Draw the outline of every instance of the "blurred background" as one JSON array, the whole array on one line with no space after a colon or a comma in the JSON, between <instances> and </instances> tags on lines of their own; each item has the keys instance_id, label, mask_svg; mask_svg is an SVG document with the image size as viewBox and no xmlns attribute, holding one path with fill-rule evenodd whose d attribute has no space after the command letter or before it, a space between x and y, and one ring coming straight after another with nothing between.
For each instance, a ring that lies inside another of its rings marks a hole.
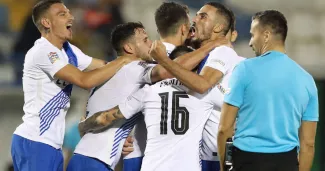
<instances>
[{"instance_id":1,"label":"blurred background","mask_svg":"<svg viewBox=\"0 0 325 171\"><path fill-rule=\"evenodd\" d=\"M250 37L249 31L252 14L265 9L276 9L284 13L288 21L289 29L286 45L288 55L314 76L319 90L320 118L318 126L316 142L316 152L314 162L313 171L325 171L325 147L321 145L325 143L325 65L325 20L325 0L214 0L226 4L235 12L237 20L236 28L240 34L234 47L238 54L245 57L253 57L254 55L248 44ZM22 121L23 112L22 108L24 102L21 82L24 56L28 50L40 36L32 21L31 12L33 6L38 0L0 0L0 171L9 171L11 162L10 151L11 138L14 130ZM145 26L152 40L159 38L154 20L154 11L164 0L63 0L75 17L74 30L74 39L72 43L79 47L82 51L90 56L110 61L116 58L109 41L110 33L115 25L129 21L141 21ZM84 113L88 92L74 87L71 104L72 107L67 115L66 132L64 147L65 154L68 158L80 138L76 127L80 117ZM189 5L191 18L208 0L178 0L177 2Z\"/></svg>"}]
</instances>

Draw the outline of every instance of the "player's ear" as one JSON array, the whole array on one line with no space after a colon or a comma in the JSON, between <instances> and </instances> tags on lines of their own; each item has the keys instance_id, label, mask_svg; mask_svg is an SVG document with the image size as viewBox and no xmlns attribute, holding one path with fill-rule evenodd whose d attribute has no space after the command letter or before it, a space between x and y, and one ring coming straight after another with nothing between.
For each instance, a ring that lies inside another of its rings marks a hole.
<instances>
[{"instance_id":1,"label":"player's ear","mask_svg":"<svg viewBox=\"0 0 325 171\"><path fill-rule=\"evenodd\" d=\"M223 28L224 30L224 25L219 23L218 23L214 26L213 31L214 33L218 33L222 32Z\"/></svg>"},{"instance_id":2,"label":"player's ear","mask_svg":"<svg viewBox=\"0 0 325 171\"><path fill-rule=\"evenodd\" d=\"M270 42L269 41L271 38L271 32L269 30L265 30L263 34L264 36L264 43Z\"/></svg>"},{"instance_id":3,"label":"player's ear","mask_svg":"<svg viewBox=\"0 0 325 171\"><path fill-rule=\"evenodd\" d=\"M49 29L51 25L50 21L49 20L49 19L42 17L44 18L41 18L40 22L42 26L46 28L47 29Z\"/></svg>"},{"instance_id":4,"label":"player's ear","mask_svg":"<svg viewBox=\"0 0 325 171\"><path fill-rule=\"evenodd\" d=\"M239 33L235 30L231 32L231 42L235 42L237 38L238 34Z\"/></svg>"},{"instance_id":5,"label":"player's ear","mask_svg":"<svg viewBox=\"0 0 325 171\"><path fill-rule=\"evenodd\" d=\"M131 44L127 43L123 45L123 47L124 51L128 54L133 54L134 53L134 49Z\"/></svg>"},{"instance_id":6,"label":"player's ear","mask_svg":"<svg viewBox=\"0 0 325 171\"><path fill-rule=\"evenodd\" d=\"M184 24L182 24L180 29L181 29L182 36L186 36L185 35L187 36L186 31L188 30L186 25Z\"/></svg>"}]
</instances>

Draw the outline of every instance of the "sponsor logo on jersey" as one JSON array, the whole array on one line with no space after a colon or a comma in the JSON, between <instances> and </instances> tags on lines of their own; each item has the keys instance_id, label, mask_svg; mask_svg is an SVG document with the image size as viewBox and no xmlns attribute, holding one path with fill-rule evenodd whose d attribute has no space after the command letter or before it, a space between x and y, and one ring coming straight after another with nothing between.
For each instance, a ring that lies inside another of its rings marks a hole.
<instances>
[{"instance_id":1,"label":"sponsor logo on jersey","mask_svg":"<svg viewBox=\"0 0 325 171\"><path fill-rule=\"evenodd\" d=\"M226 88L219 83L218 82L217 87L220 91L222 94L229 94L230 92L230 88Z\"/></svg>"},{"instance_id":2,"label":"sponsor logo on jersey","mask_svg":"<svg viewBox=\"0 0 325 171\"><path fill-rule=\"evenodd\" d=\"M60 60L60 59L57 53L55 52L50 52L48 55L48 57L51 63L53 64L57 61Z\"/></svg>"},{"instance_id":3,"label":"sponsor logo on jersey","mask_svg":"<svg viewBox=\"0 0 325 171\"><path fill-rule=\"evenodd\" d=\"M223 66L225 66L225 63L222 61L218 59L218 60L215 61Z\"/></svg>"}]
</instances>

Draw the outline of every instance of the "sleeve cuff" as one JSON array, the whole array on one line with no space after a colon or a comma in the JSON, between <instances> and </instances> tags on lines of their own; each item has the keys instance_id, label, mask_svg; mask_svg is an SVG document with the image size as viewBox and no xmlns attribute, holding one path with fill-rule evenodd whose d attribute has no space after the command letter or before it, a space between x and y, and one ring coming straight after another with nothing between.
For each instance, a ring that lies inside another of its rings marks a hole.
<instances>
[{"instance_id":1,"label":"sleeve cuff","mask_svg":"<svg viewBox=\"0 0 325 171\"><path fill-rule=\"evenodd\" d=\"M118 106L120 111L121 111L122 115L127 119L129 119L134 115L132 114L127 110L125 105L123 104L124 105L120 105Z\"/></svg>"},{"instance_id":2,"label":"sleeve cuff","mask_svg":"<svg viewBox=\"0 0 325 171\"><path fill-rule=\"evenodd\" d=\"M60 70L67 65L69 64L61 62L59 64L58 62L55 66L54 68L53 66L53 69L50 74L53 79L54 79L54 75Z\"/></svg>"},{"instance_id":3,"label":"sleeve cuff","mask_svg":"<svg viewBox=\"0 0 325 171\"><path fill-rule=\"evenodd\" d=\"M319 118L317 117L312 117L306 116L301 118L303 119L301 120L306 121L315 121L315 122L319 121Z\"/></svg>"},{"instance_id":4,"label":"sleeve cuff","mask_svg":"<svg viewBox=\"0 0 325 171\"><path fill-rule=\"evenodd\" d=\"M146 70L144 72L144 81L148 84L152 84L151 77L151 73L155 65L149 65L148 69L147 67Z\"/></svg>"},{"instance_id":5,"label":"sleeve cuff","mask_svg":"<svg viewBox=\"0 0 325 171\"><path fill-rule=\"evenodd\" d=\"M224 102L237 107L240 108L241 104L240 103L233 100L230 100L225 98L224 101Z\"/></svg>"},{"instance_id":6,"label":"sleeve cuff","mask_svg":"<svg viewBox=\"0 0 325 171\"><path fill-rule=\"evenodd\" d=\"M79 68L82 72L83 71L89 67L93 59L93 58L86 55L85 56L84 60L83 58L84 62L84 65L80 65Z\"/></svg>"}]
</instances>

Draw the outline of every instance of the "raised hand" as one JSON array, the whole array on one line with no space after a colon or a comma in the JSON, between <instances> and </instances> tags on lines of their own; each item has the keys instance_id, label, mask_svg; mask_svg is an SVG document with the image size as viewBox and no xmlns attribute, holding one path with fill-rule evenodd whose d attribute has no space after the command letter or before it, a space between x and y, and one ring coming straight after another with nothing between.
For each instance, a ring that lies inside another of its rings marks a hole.
<instances>
[{"instance_id":1,"label":"raised hand","mask_svg":"<svg viewBox=\"0 0 325 171\"><path fill-rule=\"evenodd\" d=\"M165 45L159 40L155 40L157 41L154 41L151 47L150 52L151 57L155 60L159 62L160 60L160 59L168 57L167 54Z\"/></svg>"}]
</instances>

